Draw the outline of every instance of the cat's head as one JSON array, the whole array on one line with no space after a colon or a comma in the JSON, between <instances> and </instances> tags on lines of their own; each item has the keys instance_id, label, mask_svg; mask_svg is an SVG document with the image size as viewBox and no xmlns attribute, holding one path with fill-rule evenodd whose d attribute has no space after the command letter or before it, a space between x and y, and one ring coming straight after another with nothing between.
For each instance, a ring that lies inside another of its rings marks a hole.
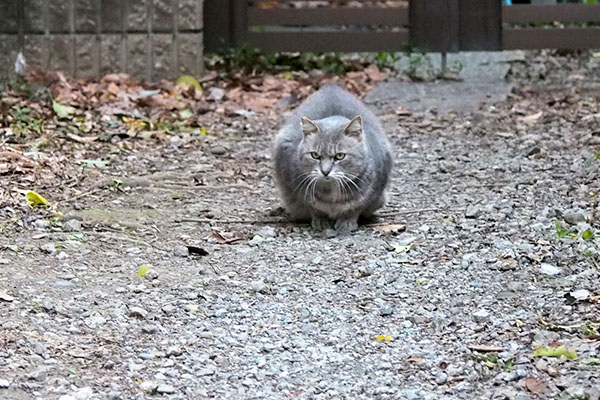
<instances>
[{"instance_id":1,"label":"cat's head","mask_svg":"<svg viewBox=\"0 0 600 400\"><path fill-rule=\"evenodd\" d=\"M303 116L300 122L303 135L303 139L299 150L301 162L305 174L309 174L314 178L324 181L339 181L349 178L355 180L364 169L364 165L366 158L366 148L364 142L363 125L361 116L356 116L352 120L339 116L335 116L313 121Z\"/></svg>"}]
</instances>

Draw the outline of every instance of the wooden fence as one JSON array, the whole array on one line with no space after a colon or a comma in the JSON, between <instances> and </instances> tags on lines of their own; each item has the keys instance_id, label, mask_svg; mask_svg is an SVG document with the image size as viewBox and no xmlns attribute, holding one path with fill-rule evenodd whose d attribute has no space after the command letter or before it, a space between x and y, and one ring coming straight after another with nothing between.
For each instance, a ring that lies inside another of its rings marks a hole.
<instances>
[{"instance_id":1,"label":"wooden fence","mask_svg":"<svg viewBox=\"0 0 600 400\"><path fill-rule=\"evenodd\" d=\"M266 52L283 51L364 51L376 52L401 51L411 48L427 51L449 52L483 50L559 48L573 49L584 48L600 48L600 9L600 5L585 4L531 5L502 5L501 0L412 0L390 6L390 2L366 1L357 7L357 1L320 1L320 7L310 7L316 2L284 0L264 1L232 0L205 0L205 51L217 51L226 47L246 45Z\"/></svg>"}]
</instances>

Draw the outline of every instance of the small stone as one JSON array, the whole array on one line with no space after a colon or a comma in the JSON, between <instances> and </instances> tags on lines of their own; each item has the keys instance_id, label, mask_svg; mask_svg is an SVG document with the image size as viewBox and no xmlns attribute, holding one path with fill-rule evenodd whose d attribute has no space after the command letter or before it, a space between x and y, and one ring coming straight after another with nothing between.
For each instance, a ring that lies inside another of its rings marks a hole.
<instances>
[{"instance_id":1,"label":"small stone","mask_svg":"<svg viewBox=\"0 0 600 400\"><path fill-rule=\"evenodd\" d=\"M439 385L441 385L447 382L448 378L448 375L444 372L440 372L436 375L435 380L435 382Z\"/></svg>"},{"instance_id":2,"label":"small stone","mask_svg":"<svg viewBox=\"0 0 600 400\"><path fill-rule=\"evenodd\" d=\"M140 389L144 392L148 393L152 393L156 391L158 387L158 383L154 381L144 381L140 383Z\"/></svg>"},{"instance_id":3,"label":"small stone","mask_svg":"<svg viewBox=\"0 0 600 400\"><path fill-rule=\"evenodd\" d=\"M465 212L465 217L468 218L472 218L472 219L476 218L481 214L481 210L480 209L477 205L471 204L469 204L466 209Z\"/></svg>"},{"instance_id":4,"label":"small stone","mask_svg":"<svg viewBox=\"0 0 600 400\"><path fill-rule=\"evenodd\" d=\"M161 384L157 387L156 391L159 393L167 394L171 394L176 392L176 390L173 386L166 384Z\"/></svg>"},{"instance_id":5,"label":"small stone","mask_svg":"<svg viewBox=\"0 0 600 400\"><path fill-rule=\"evenodd\" d=\"M55 245L52 243L47 243L42 245L41 244L40 249L44 252L50 254L54 254L56 251Z\"/></svg>"},{"instance_id":6,"label":"small stone","mask_svg":"<svg viewBox=\"0 0 600 400\"><path fill-rule=\"evenodd\" d=\"M214 311L214 316L218 318L224 317L228 312L228 310L224 308L221 308Z\"/></svg>"},{"instance_id":7,"label":"small stone","mask_svg":"<svg viewBox=\"0 0 600 400\"><path fill-rule=\"evenodd\" d=\"M55 283L55 287L60 288L67 288L74 287L75 285L73 282L69 281L61 280L57 280Z\"/></svg>"},{"instance_id":8,"label":"small stone","mask_svg":"<svg viewBox=\"0 0 600 400\"><path fill-rule=\"evenodd\" d=\"M0 389L5 389L9 387L10 386L10 382L6 379L0 379Z\"/></svg>"},{"instance_id":9,"label":"small stone","mask_svg":"<svg viewBox=\"0 0 600 400\"><path fill-rule=\"evenodd\" d=\"M488 321L490 316L489 312L483 309L482 309L473 313L472 315L476 323L477 322L484 322Z\"/></svg>"},{"instance_id":10,"label":"small stone","mask_svg":"<svg viewBox=\"0 0 600 400\"><path fill-rule=\"evenodd\" d=\"M143 325L141 329L142 331L142 333L152 334L156 333L157 329L158 328L154 325L150 324L145 324L147 325Z\"/></svg>"},{"instance_id":11,"label":"small stone","mask_svg":"<svg viewBox=\"0 0 600 400\"><path fill-rule=\"evenodd\" d=\"M80 220L76 219L71 219L66 222L65 222L63 226L63 230L67 232L77 232L82 230L82 224Z\"/></svg>"},{"instance_id":12,"label":"small stone","mask_svg":"<svg viewBox=\"0 0 600 400\"><path fill-rule=\"evenodd\" d=\"M564 221L572 225L577 225L578 223L582 223L586 222L586 218L585 214L581 213L566 213L562 215Z\"/></svg>"},{"instance_id":13,"label":"small stone","mask_svg":"<svg viewBox=\"0 0 600 400\"><path fill-rule=\"evenodd\" d=\"M404 320L402 323L403 328L408 329L413 327L413 323L412 322L408 320Z\"/></svg>"},{"instance_id":14,"label":"small stone","mask_svg":"<svg viewBox=\"0 0 600 400\"><path fill-rule=\"evenodd\" d=\"M226 148L223 146L218 145L216 146L211 147L210 151L213 155L220 156L226 154L227 152Z\"/></svg>"},{"instance_id":15,"label":"small stone","mask_svg":"<svg viewBox=\"0 0 600 400\"><path fill-rule=\"evenodd\" d=\"M256 233L266 238L272 238L276 237L277 232L276 231L272 226L265 226Z\"/></svg>"},{"instance_id":16,"label":"small stone","mask_svg":"<svg viewBox=\"0 0 600 400\"><path fill-rule=\"evenodd\" d=\"M41 308L45 311L48 312L52 312L55 310L55 306L53 302L52 301L48 299L44 299L41 304Z\"/></svg>"},{"instance_id":17,"label":"small stone","mask_svg":"<svg viewBox=\"0 0 600 400\"><path fill-rule=\"evenodd\" d=\"M561 273L561 269L557 267L547 263L542 263L540 266L540 271L544 274L552 276L557 275Z\"/></svg>"},{"instance_id":18,"label":"small stone","mask_svg":"<svg viewBox=\"0 0 600 400\"><path fill-rule=\"evenodd\" d=\"M152 360L156 358L157 357L153 354L149 353L141 353L138 355L140 359L147 360Z\"/></svg>"},{"instance_id":19,"label":"small stone","mask_svg":"<svg viewBox=\"0 0 600 400\"><path fill-rule=\"evenodd\" d=\"M179 245L173 249L173 253L175 256L182 257L188 257L189 255L189 250L187 246Z\"/></svg>"},{"instance_id":20,"label":"small stone","mask_svg":"<svg viewBox=\"0 0 600 400\"><path fill-rule=\"evenodd\" d=\"M209 94L208 99L214 101L220 101L224 98L225 94L225 91L220 88L214 87L209 89Z\"/></svg>"},{"instance_id":21,"label":"small stone","mask_svg":"<svg viewBox=\"0 0 600 400\"><path fill-rule=\"evenodd\" d=\"M42 219L37 219L39 220L34 221L33 225L37 228L41 230L47 229L50 225L51 224L47 221Z\"/></svg>"},{"instance_id":22,"label":"small stone","mask_svg":"<svg viewBox=\"0 0 600 400\"><path fill-rule=\"evenodd\" d=\"M32 380L39 381L37 382L42 382L46 379L47 375L47 370L44 368L42 368L41 367L34 370L27 374L27 379Z\"/></svg>"},{"instance_id":23,"label":"small stone","mask_svg":"<svg viewBox=\"0 0 600 400\"><path fill-rule=\"evenodd\" d=\"M248 243L248 245L252 246L256 246L266 241L265 237L262 236L258 234L257 234L253 236L253 237Z\"/></svg>"},{"instance_id":24,"label":"small stone","mask_svg":"<svg viewBox=\"0 0 600 400\"><path fill-rule=\"evenodd\" d=\"M157 271L153 269L149 269L144 276L145 279L150 280L154 280L158 279L159 275Z\"/></svg>"},{"instance_id":25,"label":"small stone","mask_svg":"<svg viewBox=\"0 0 600 400\"><path fill-rule=\"evenodd\" d=\"M579 385L575 385L570 387L565 390L565 394L567 395L569 399L582 399L587 398L586 393L586 391L584 387Z\"/></svg>"},{"instance_id":26,"label":"small stone","mask_svg":"<svg viewBox=\"0 0 600 400\"><path fill-rule=\"evenodd\" d=\"M134 306L129 308L129 316L132 317L144 318L145 319L148 313L148 311L147 311L141 307Z\"/></svg>"},{"instance_id":27,"label":"small stone","mask_svg":"<svg viewBox=\"0 0 600 400\"><path fill-rule=\"evenodd\" d=\"M460 376L462 373L462 368L452 365L448 365L445 371L448 375L449 376Z\"/></svg>"},{"instance_id":28,"label":"small stone","mask_svg":"<svg viewBox=\"0 0 600 400\"><path fill-rule=\"evenodd\" d=\"M178 356L182 355L183 352L182 352L181 348L180 348L176 346L172 346L167 349L166 354L168 357L175 356L175 357Z\"/></svg>"},{"instance_id":29,"label":"small stone","mask_svg":"<svg viewBox=\"0 0 600 400\"><path fill-rule=\"evenodd\" d=\"M591 294L588 290L584 289L580 289L570 292L569 295L574 299L580 301L585 300L589 298Z\"/></svg>"},{"instance_id":30,"label":"small stone","mask_svg":"<svg viewBox=\"0 0 600 400\"><path fill-rule=\"evenodd\" d=\"M394 312L394 307L388 303L382 303L379 309L379 315L384 316L389 316L393 314Z\"/></svg>"},{"instance_id":31,"label":"small stone","mask_svg":"<svg viewBox=\"0 0 600 400\"><path fill-rule=\"evenodd\" d=\"M165 314L169 315L173 314L176 310L176 307L172 305L169 304L167 305L162 306L162 310Z\"/></svg>"},{"instance_id":32,"label":"small stone","mask_svg":"<svg viewBox=\"0 0 600 400\"><path fill-rule=\"evenodd\" d=\"M267 294L269 293L269 288L267 284L261 280L259 281L255 281L251 283L251 287L254 292L258 293Z\"/></svg>"}]
</instances>

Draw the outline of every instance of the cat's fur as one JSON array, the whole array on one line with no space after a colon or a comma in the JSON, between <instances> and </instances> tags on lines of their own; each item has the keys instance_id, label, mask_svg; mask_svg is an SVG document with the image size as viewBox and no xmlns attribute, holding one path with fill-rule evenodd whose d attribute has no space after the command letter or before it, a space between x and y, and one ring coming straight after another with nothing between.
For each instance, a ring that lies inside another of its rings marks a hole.
<instances>
[{"instance_id":1,"label":"cat's fur","mask_svg":"<svg viewBox=\"0 0 600 400\"><path fill-rule=\"evenodd\" d=\"M313 227L318 230L329 228L346 231L356 229L359 217L369 217L385 203L384 190L387 185L392 165L392 158L390 146L374 114L356 97L335 85L328 85L311 95L296 111L280 130L275 140L274 152L275 176L285 207L294 219L311 220Z\"/></svg>"}]
</instances>

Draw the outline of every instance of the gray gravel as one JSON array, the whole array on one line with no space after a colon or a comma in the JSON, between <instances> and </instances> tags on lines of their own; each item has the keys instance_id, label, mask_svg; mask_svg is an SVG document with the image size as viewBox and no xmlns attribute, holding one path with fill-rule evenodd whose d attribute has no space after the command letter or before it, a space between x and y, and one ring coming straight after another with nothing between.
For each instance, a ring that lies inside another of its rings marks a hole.
<instances>
[{"instance_id":1,"label":"gray gravel","mask_svg":"<svg viewBox=\"0 0 600 400\"><path fill-rule=\"evenodd\" d=\"M598 144L591 143L594 123L581 116L600 112L595 98L581 94L576 105L547 106L551 94L534 97L517 97L466 115L419 113L403 119L393 114L380 115L397 153L389 204L380 212L379 225L402 224L406 229L367 226L350 235L317 234L306 225L269 222L281 217L270 173L269 142L281 117L236 117L210 129L217 134L202 141L143 150L113 161L106 173L123 180L124 191L107 190L64 211L78 216L66 224L37 224L35 211L27 216L28 224L0 240L0 289L14 298L0 296L0 398L117 399L121 398L324 399L598 399L600 383L598 336L584 327L599 322L600 254L598 236L584 241L579 223L596 232L600 165ZM561 344L577 352L577 359L533 356L536 347ZM532 125L519 119L542 109L544 116ZM203 185L189 188L194 176L202 176ZM149 266L145 276L137 276L141 265ZM194 247L208 251L206 256L195 255ZM136 176L151 184L135 186ZM558 234L556 222L570 233ZM96 178L92 175L82 183L92 185ZM590 217L570 219L571 213Z\"/></svg>"}]
</instances>

